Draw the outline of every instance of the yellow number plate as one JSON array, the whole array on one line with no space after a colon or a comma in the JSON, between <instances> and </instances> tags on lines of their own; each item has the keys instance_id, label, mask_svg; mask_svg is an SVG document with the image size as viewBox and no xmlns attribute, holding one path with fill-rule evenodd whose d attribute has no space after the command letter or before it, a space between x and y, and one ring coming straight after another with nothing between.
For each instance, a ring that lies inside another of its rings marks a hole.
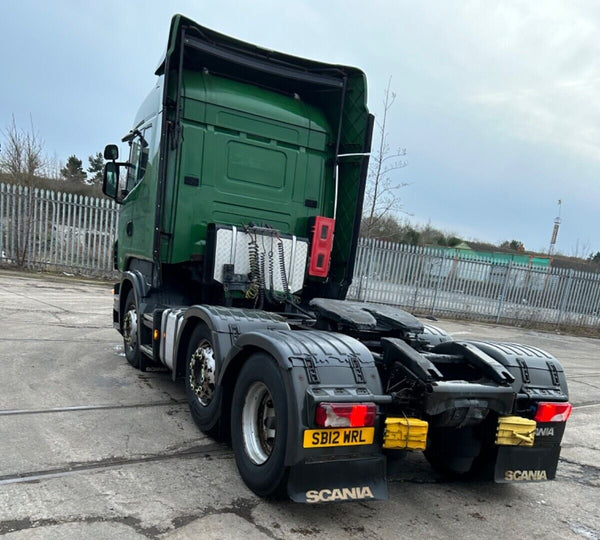
<instances>
[{"instance_id":1,"label":"yellow number plate","mask_svg":"<svg viewBox=\"0 0 600 540\"><path fill-rule=\"evenodd\" d=\"M341 428L304 430L303 448L323 447L348 446L372 444L374 439L374 427L366 427L362 428Z\"/></svg>"}]
</instances>

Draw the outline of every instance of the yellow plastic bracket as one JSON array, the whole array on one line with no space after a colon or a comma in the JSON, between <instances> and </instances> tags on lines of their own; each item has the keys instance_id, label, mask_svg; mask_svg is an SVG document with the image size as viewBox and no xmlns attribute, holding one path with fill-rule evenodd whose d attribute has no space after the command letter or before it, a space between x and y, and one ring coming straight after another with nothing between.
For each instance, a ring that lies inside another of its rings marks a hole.
<instances>
[{"instance_id":1,"label":"yellow plastic bracket","mask_svg":"<svg viewBox=\"0 0 600 540\"><path fill-rule=\"evenodd\" d=\"M536 421L525 418L516 416L506 416L499 418L496 435L496 444L506 446L522 446L531 447L534 443L536 427Z\"/></svg>"},{"instance_id":2,"label":"yellow plastic bracket","mask_svg":"<svg viewBox=\"0 0 600 540\"><path fill-rule=\"evenodd\" d=\"M390 449L425 450L426 446L428 427L428 422L417 418L397 417L388 417L385 421L385 427L383 441L383 448Z\"/></svg>"}]
</instances>

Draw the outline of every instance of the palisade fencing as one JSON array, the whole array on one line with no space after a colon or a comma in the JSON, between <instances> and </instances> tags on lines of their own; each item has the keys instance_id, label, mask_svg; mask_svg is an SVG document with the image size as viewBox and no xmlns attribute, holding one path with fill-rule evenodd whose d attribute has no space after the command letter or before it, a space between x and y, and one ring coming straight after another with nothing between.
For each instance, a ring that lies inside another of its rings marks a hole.
<instances>
[{"instance_id":1,"label":"palisade fencing","mask_svg":"<svg viewBox=\"0 0 600 540\"><path fill-rule=\"evenodd\" d=\"M348 294L349 299L397 305L419 313L435 315L451 315L487 321L512 323L531 322L557 326L566 325L600 328L600 274L514 263L501 263L492 259L468 259L441 249L397 244L362 238L359 243L353 281Z\"/></svg>"},{"instance_id":2,"label":"palisade fencing","mask_svg":"<svg viewBox=\"0 0 600 540\"><path fill-rule=\"evenodd\" d=\"M349 299L396 305L418 313L436 315L452 315L481 320L511 323L527 322L600 328L600 274L514 263L503 263L490 258L467 258L442 249L397 244L362 238L359 243L353 281L348 294ZM55 270L107 278L115 277L117 273L113 269L113 245L116 238L118 218L117 205L111 200L0 183L0 264L43 270Z\"/></svg>"},{"instance_id":3,"label":"palisade fencing","mask_svg":"<svg viewBox=\"0 0 600 540\"><path fill-rule=\"evenodd\" d=\"M118 216L115 201L93 197L0 183L0 264L34 269L63 271L98 277L113 277L113 245L116 235Z\"/></svg>"}]
</instances>

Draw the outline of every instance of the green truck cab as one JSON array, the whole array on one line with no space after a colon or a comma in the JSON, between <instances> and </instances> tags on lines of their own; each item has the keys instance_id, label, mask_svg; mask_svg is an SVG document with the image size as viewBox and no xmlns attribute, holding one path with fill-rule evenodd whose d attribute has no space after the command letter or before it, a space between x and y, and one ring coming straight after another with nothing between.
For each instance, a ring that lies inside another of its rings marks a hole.
<instances>
[{"instance_id":1,"label":"green truck cab","mask_svg":"<svg viewBox=\"0 0 600 540\"><path fill-rule=\"evenodd\" d=\"M131 131L121 140L129 144L129 156L120 163L116 144L106 146L103 192L120 204L115 264L122 276L114 289L113 324L123 337L125 355L134 368L167 367L173 379L183 380L191 414L201 431L231 443L241 477L260 496L286 495L296 501L309 503L387 498L387 461L408 451L422 451L435 469L457 477L483 473L498 482L554 479L565 425L571 409L564 372L556 358L536 348L512 344L459 341L397 307L344 300L353 276L373 125L367 106L366 77L359 69L298 58L235 40L178 15L172 19L166 53L156 72L158 80L138 112Z\"/></svg>"},{"instance_id":2,"label":"green truck cab","mask_svg":"<svg viewBox=\"0 0 600 540\"><path fill-rule=\"evenodd\" d=\"M211 288L211 282L199 277L210 239L209 224L240 227L267 225L285 234L308 239L316 216L336 218L327 279L311 278L310 290L318 290L320 296L343 298L351 280L365 185L373 119L366 108L366 79L357 68L329 65L262 50L205 29L181 16L173 17L168 50L157 71L158 81L137 114L132 131L123 139L131 146L125 169L113 160L109 166L107 192L121 203L119 238L116 255L120 271L138 269L156 287L180 283L181 279L198 279L204 290ZM110 160L116 150L113 144L106 156Z\"/></svg>"}]
</instances>

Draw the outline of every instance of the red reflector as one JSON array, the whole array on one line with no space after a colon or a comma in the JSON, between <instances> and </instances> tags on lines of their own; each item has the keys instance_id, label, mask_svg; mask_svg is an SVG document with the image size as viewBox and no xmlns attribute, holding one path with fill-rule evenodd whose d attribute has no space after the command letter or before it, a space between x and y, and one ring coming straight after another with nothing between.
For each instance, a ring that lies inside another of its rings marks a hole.
<instances>
[{"instance_id":1,"label":"red reflector","mask_svg":"<svg viewBox=\"0 0 600 540\"><path fill-rule=\"evenodd\" d=\"M535 418L536 422L566 422L568 419L572 411L572 405L567 402L538 402Z\"/></svg>"},{"instance_id":2,"label":"red reflector","mask_svg":"<svg viewBox=\"0 0 600 540\"><path fill-rule=\"evenodd\" d=\"M327 277L329 272L329 268L332 248L335 223L334 219L321 216L315 217L311 245L310 260L308 272L309 276L323 277Z\"/></svg>"},{"instance_id":3,"label":"red reflector","mask_svg":"<svg viewBox=\"0 0 600 540\"><path fill-rule=\"evenodd\" d=\"M376 411L376 403L368 402L366 403L320 403L317 407L315 417L315 422L318 426L325 427L356 427L373 426L375 421Z\"/></svg>"}]
</instances>

